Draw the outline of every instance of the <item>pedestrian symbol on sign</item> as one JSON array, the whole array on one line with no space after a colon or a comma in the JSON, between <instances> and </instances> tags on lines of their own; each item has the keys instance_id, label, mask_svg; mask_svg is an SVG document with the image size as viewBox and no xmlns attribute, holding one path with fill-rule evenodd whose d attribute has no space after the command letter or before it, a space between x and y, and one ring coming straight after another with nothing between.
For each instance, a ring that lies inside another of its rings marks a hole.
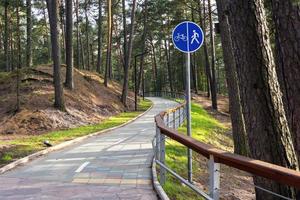
<instances>
[{"instance_id":1,"label":"pedestrian symbol on sign","mask_svg":"<svg viewBox=\"0 0 300 200\"><path fill-rule=\"evenodd\" d=\"M200 44L199 39L198 41L199 35L196 31L197 30L193 30L193 34L191 43L192 45L195 40L198 44Z\"/></svg>"}]
</instances>

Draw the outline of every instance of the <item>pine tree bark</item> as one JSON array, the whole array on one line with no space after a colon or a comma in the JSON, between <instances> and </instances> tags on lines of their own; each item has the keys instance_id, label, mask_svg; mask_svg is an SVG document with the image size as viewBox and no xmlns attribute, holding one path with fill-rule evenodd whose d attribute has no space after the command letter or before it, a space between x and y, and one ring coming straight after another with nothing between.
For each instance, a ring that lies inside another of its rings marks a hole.
<instances>
[{"instance_id":1,"label":"pine tree bark","mask_svg":"<svg viewBox=\"0 0 300 200\"><path fill-rule=\"evenodd\" d=\"M125 71L125 66L127 66L127 31L126 14L126 1L124 0L122 0L122 9L123 25L123 48L124 64L124 73Z\"/></svg>"},{"instance_id":2,"label":"pine tree bark","mask_svg":"<svg viewBox=\"0 0 300 200\"><path fill-rule=\"evenodd\" d=\"M165 50L165 54L167 67L168 73L168 77L171 93L175 92L174 91L173 84L173 77L171 67L170 55L169 51L170 51L168 43L170 42L166 40L168 39L165 39L164 42Z\"/></svg>"},{"instance_id":3,"label":"pine tree bark","mask_svg":"<svg viewBox=\"0 0 300 200\"><path fill-rule=\"evenodd\" d=\"M87 70L85 60L84 47L82 39L80 32L79 33L80 47L81 51L80 49L81 57L82 65L82 69Z\"/></svg>"},{"instance_id":4,"label":"pine tree bark","mask_svg":"<svg viewBox=\"0 0 300 200\"><path fill-rule=\"evenodd\" d=\"M66 35L65 26L65 10L63 2L63 0L59 0L58 3L59 1L59 15L60 27L61 31L60 33L62 34L61 41L61 63L66 63L66 43L65 39Z\"/></svg>"},{"instance_id":5,"label":"pine tree bark","mask_svg":"<svg viewBox=\"0 0 300 200\"><path fill-rule=\"evenodd\" d=\"M137 87L138 88L137 91L140 91L141 84L142 80L142 76L144 68L144 61L146 45L147 33L148 29L147 25L148 11L148 0L145 0L144 4L143 15L143 28L142 41L141 39L142 45L141 50L142 54L140 60L140 66Z\"/></svg>"},{"instance_id":6,"label":"pine tree bark","mask_svg":"<svg viewBox=\"0 0 300 200\"><path fill-rule=\"evenodd\" d=\"M205 71L207 79L207 97L210 97L211 92L212 78L211 70L210 65L209 57L208 53L207 42L205 38L203 45L205 61ZM202 17L201 4L201 0L199 0L199 18L201 27L203 27L203 32L205 36L206 34L206 21L205 17L206 15L206 11L205 2L203 5L203 15Z\"/></svg>"},{"instance_id":7,"label":"pine tree bark","mask_svg":"<svg viewBox=\"0 0 300 200\"><path fill-rule=\"evenodd\" d=\"M117 75L116 79L119 81L121 81L122 76L122 72L124 65L124 61L123 50L121 42L122 38L121 37L117 37L116 46L117 51L118 55L118 62L117 67L118 67L117 71ZM117 34L121 31L120 28L120 23L119 25L118 21L115 21L116 24L112 27L114 27L113 32L114 30L115 35L119 35Z\"/></svg>"},{"instance_id":8,"label":"pine tree bark","mask_svg":"<svg viewBox=\"0 0 300 200\"><path fill-rule=\"evenodd\" d=\"M3 39L3 35L2 31L4 30L2 22L2 19L0 19L0 31L1 29L0 34L0 51L3 51L4 49Z\"/></svg>"},{"instance_id":9,"label":"pine tree bark","mask_svg":"<svg viewBox=\"0 0 300 200\"><path fill-rule=\"evenodd\" d=\"M51 58L51 41L50 43L51 38L49 36L47 19L46 14L47 7L43 2L43 10L44 26L47 31L46 32L45 38L47 39L45 39L47 43L48 51L48 57L47 62L50 62Z\"/></svg>"},{"instance_id":10,"label":"pine tree bark","mask_svg":"<svg viewBox=\"0 0 300 200\"><path fill-rule=\"evenodd\" d=\"M28 67L32 67L32 34L32 14L31 7L32 9L31 0L26 0L26 13L27 23L26 27L27 33L26 53L26 66Z\"/></svg>"},{"instance_id":11,"label":"pine tree bark","mask_svg":"<svg viewBox=\"0 0 300 200\"><path fill-rule=\"evenodd\" d=\"M131 24L130 28L128 45L126 58L124 72L124 77L122 93L122 97L121 99L124 106L127 107L127 103L128 87L129 69L131 60L132 50L134 35L134 34L135 14L137 1L135 0L133 0L132 6L131 17ZM126 15L125 17L125 22L126 20Z\"/></svg>"},{"instance_id":12,"label":"pine tree bark","mask_svg":"<svg viewBox=\"0 0 300 200\"><path fill-rule=\"evenodd\" d=\"M283 93L286 113L287 113L289 124L293 135L295 146L297 152L298 160L300 157L300 123L299 125L300 117L300 82L299 84L300 76L300 68L299 70L300 62L300 6L293 1L289 0L282 1L276 0L271 0L272 4L272 12L275 25L276 34L277 66L277 71L280 78L279 80Z\"/></svg>"},{"instance_id":13,"label":"pine tree bark","mask_svg":"<svg viewBox=\"0 0 300 200\"><path fill-rule=\"evenodd\" d=\"M76 0L76 4L75 6L76 12L75 10L76 16L76 50L77 48L76 62L77 68L80 68L80 59L81 55L80 46L80 35L79 20L79 0Z\"/></svg>"},{"instance_id":14,"label":"pine tree bark","mask_svg":"<svg viewBox=\"0 0 300 200\"><path fill-rule=\"evenodd\" d=\"M14 49L13 32L13 24L12 15L10 15L9 20L9 47L10 45L9 50L9 62L10 66L9 67L10 71L14 71L15 70L14 53Z\"/></svg>"},{"instance_id":15,"label":"pine tree bark","mask_svg":"<svg viewBox=\"0 0 300 200\"><path fill-rule=\"evenodd\" d=\"M91 70L90 67L90 60L89 53L90 55L89 48L89 25L88 12L87 14L88 10L88 0L85 0L84 8L85 14L85 18L86 24L85 22L86 28L85 26L86 42L86 53L87 51L86 56L86 64L87 70Z\"/></svg>"},{"instance_id":16,"label":"pine tree bark","mask_svg":"<svg viewBox=\"0 0 300 200\"><path fill-rule=\"evenodd\" d=\"M94 54L93 47L93 43L90 43L90 48L89 46L91 55L91 62L90 60L91 64L91 70L94 70L95 63L94 60Z\"/></svg>"},{"instance_id":17,"label":"pine tree bark","mask_svg":"<svg viewBox=\"0 0 300 200\"><path fill-rule=\"evenodd\" d=\"M157 61L155 49L155 46L154 45L152 36L150 34L150 42L152 49L151 47L152 51L153 65L153 72L154 84L155 92L159 92L158 79Z\"/></svg>"},{"instance_id":18,"label":"pine tree bark","mask_svg":"<svg viewBox=\"0 0 300 200\"><path fill-rule=\"evenodd\" d=\"M108 85L108 81L110 72L111 64L111 57L112 39L112 2L111 0L107 0L107 45L106 60L106 64L105 73L104 84L106 88Z\"/></svg>"},{"instance_id":19,"label":"pine tree bark","mask_svg":"<svg viewBox=\"0 0 300 200\"><path fill-rule=\"evenodd\" d=\"M63 111L65 110L63 91L63 88L61 82L61 55L59 39L58 17L58 0L47 0L47 4L49 16L50 28L51 35L52 51L53 69L54 89L55 93L55 97L54 106L59 109Z\"/></svg>"},{"instance_id":20,"label":"pine tree bark","mask_svg":"<svg viewBox=\"0 0 300 200\"><path fill-rule=\"evenodd\" d=\"M102 16L102 0L99 0L98 3L99 9L98 7L99 11L98 16L99 14L98 21L98 46L97 63L97 71L100 75L101 71L102 59L102 19L103 21Z\"/></svg>"},{"instance_id":21,"label":"pine tree bark","mask_svg":"<svg viewBox=\"0 0 300 200\"><path fill-rule=\"evenodd\" d=\"M113 24L114 26L113 21L114 21L113 18L113 8L112 6L111 17L111 23L112 21L111 25L110 38L110 55L109 59L110 57L109 64L109 70L108 77L111 81L113 75L112 62L112 48L113 32Z\"/></svg>"},{"instance_id":22,"label":"pine tree bark","mask_svg":"<svg viewBox=\"0 0 300 200\"><path fill-rule=\"evenodd\" d=\"M5 22L4 29L4 44L5 60L5 66L7 67L5 67L7 72L11 71L10 70L9 53L9 40L8 23L8 8L9 4L8 0L5 0L4 5L4 24Z\"/></svg>"},{"instance_id":23,"label":"pine tree bark","mask_svg":"<svg viewBox=\"0 0 300 200\"><path fill-rule=\"evenodd\" d=\"M212 74L210 88L211 86L211 88L212 108L216 110L218 109L217 102L217 84L216 80L215 63L215 46L214 31L212 17L211 4L211 0L208 0L208 8L209 14L208 12L209 18L210 35L211 53L211 72Z\"/></svg>"},{"instance_id":24,"label":"pine tree bark","mask_svg":"<svg viewBox=\"0 0 300 200\"><path fill-rule=\"evenodd\" d=\"M239 79L241 100L242 100L243 113L245 120L246 130L248 135L250 151L253 158L269 162L289 168L298 169L297 159L293 145L292 138L288 125L281 96L282 94L279 85L276 72L274 60L270 44L269 33L266 22L266 17L264 11L264 6L262 0L253 0L249 1L231 0L230 7L228 10L236 62ZM293 197L293 190L289 187L280 185L277 183L258 177L254 177L255 184L285 196ZM256 189L256 199L274 199L274 196L269 195L260 190Z\"/></svg>"},{"instance_id":25,"label":"pine tree bark","mask_svg":"<svg viewBox=\"0 0 300 200\"><path fill-rule=\"evenodd\" d=\"M123 45L124 53L123 51L124 59L124 67L123 65L124 71L123 85L122 92L121 101L126 107L126 98L128 97L124 96L128 94L126 94L126 88L128 84L129 69L126 67L128 66L127 49L128 44L127 43L127 31L126 14L126 1L124 0L122 0L122 9L123 27Z\"/></svg>"},{"instance_id":26,"label":"pine tree bark","mask_svg":"<svg viewBox=\"0 0 300 200\"><path fill-rule=\"evenodd\" d=\"M226 15L227 11L228 0L216 0L217 5L218 15L221 35L221 39L223 51L223 57L225 65L225 71L228 91L229 101L229 108L231 116L232 131L234 144L234 152L238 154L246 156L249 154L249 150L247 137L245 124L244 117L242 112L242 108L240 96L239 83L237 74L236 69L236 65L234 57L229 23L228 20L228 16Z\"/></svg>"},{"instance_id":27,"label":"pine tree bark","mask_svg":"<svg viewBox=\"0 0 300 200\"><path fill-rule=\"evenodd\" d=\"M73 74L73 30L73 9L72 0L65 0L66 14L66 40L65 38L66 44L66 77L65 86L69 89L71 90L74 89Z\"/></svg>"},{"instance_id":28,"label":"pine tree bark","mask_svg":"<svg viewBox=\"0 0 300 200\"><path fill-rule=\"evenodd\" d=\"M18 0L17 3L17 11L16 9L17 23L16 29L17 35L17 51L18 55L17 64L17 95L16 110L17 112L20 111L20 84L20 78L21 60L21 44L20 27L20 17L19 13L20 5L20 0Z\"/></svg>"},{"instance_id":29,"label":"pine tree bark","mask_svg":"<svg viewBox=\"0 0 300 200\"><path fill-rule=\"evenodd\" d=\"M191 73L192 71L191 76L192 74L193 87L195 94L198 94L198 82L197 84L198 76L197 70L196 57L196 53L192 53L194 54L191 54ZM191 11L192 19L193 23L195 20L194 13L195 9L192 7L191 6Z\"/></svg>"},{"instance_id":30,"label":"pine tree bark","mask_svg":"<svg viewBox=\"0 0 300 200\"><path fill-rule=\"evenodd\" d=\"M191 76L192 74L193 87L195 94L198 94L198 74L197 67L196 58L196 54L192 54L191 57L191 69L192 73Z\"/></svg>"}]
</instances>

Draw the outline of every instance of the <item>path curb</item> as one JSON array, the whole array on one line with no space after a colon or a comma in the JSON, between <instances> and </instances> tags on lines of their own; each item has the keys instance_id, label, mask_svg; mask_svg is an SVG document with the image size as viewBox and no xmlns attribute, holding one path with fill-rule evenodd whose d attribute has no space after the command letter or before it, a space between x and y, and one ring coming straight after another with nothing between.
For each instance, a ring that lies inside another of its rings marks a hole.
<instances>
[{"instance_id":1,"label":"path curb","mask_svg":"<svg viewBox=\"0 0 300 200\"><path fill-rule=\"evenodd\" d=\"M80 142L91 137L93 137L104 133L109 132L127 125L138 119L150 111L153 107L153 102L152 104L147 110L136 117L120 125L110 128L84 136L80 137L77 138L69 141L63 142L59 144L37 152L27 156L23 158L21 158L11 163L4 166L5 167L0 168L0 174L2 174L17 167L21 165L29 162L37 158L47 154L54 151L60 150L64 148Z\"/></svg>"},{"instance_id":2,"label":"path curb","mask_svg":"<svg viewBox=\"0 0 300 200\"><path fill-rule=\"evenodd\" d=\"M168 196L165 192L158 180L157 176L156 165L155 158L153 158L152 165L152 180L154 188L158 195L161 200L170 200Z\"/></svg>"}]
</instances>

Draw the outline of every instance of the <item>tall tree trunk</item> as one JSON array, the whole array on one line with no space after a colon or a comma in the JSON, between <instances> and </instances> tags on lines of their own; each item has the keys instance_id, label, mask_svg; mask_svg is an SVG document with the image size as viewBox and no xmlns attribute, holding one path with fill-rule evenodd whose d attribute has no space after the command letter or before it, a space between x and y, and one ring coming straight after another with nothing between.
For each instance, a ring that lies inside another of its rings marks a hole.
<instances>
[{"instance_id":1,"label":"tall tree trunk","mask_svg":"<svg viewBox=\"0 0 300 200\"><path fill-rule=\"evenodd\" d=\"M106 61L105 76L104 80L104 84L107 88L108 84L108 80L111 66L111 54L112 36L112 2L111 0L107 0L107 25L108 23L107 30L107 44Z\"/></svg>"},{"instance_id":2,"label":"tall tree trunk","mask_svg":"<svg viewBox=\"0 0 300 200\"><path fill-rule=\"evenodd\" d=\"M197 69L196 62L196 56L195 54L191 54L191 73L193 84L194 91L197 95L198 91L197 78L197 71L196 67Z\"/></svg>"},{"instance_id":3,"label":"tall tree trunk","mask_svg":"<svg viewBox=\"0 0 300 200\"><path fill-rule=\"evenodd\" d=\"M221 39L223 51L223 57L225 65L225 69L229 100L229 108L231 116L232 130L234 145L234 152L241 155L247 156L249 153L249 149L248 144L245 124L244 117L242 112L242 108L240 96L239 83L237 74L236 69L236 65L233 53L233 49L232 44L230 28L228 20L228 16L225 14L229 11L226 10L228 4L228 0L216 0L217 6L219 23L220 25Z\"/></svg>"},{"instance_id":4,"label":"tall tree trunk","mask_svg":"<svg viewBox=\"0 0 300 200\"><path fill-rule=\"evenodd\" d=\"M50 28L51 35L52 51L53 69L54 87L55 95L55 99L54 106L59 109L63 111L65 110L64 99L63 92L63 88L61 82L61 72L60 47L59 38L58 17L58 0L47 0L47 4L49 16Z\"/></svg>"},{"instance_id":5,"label":"tall tree trunk","mask_svg":"<svg viewBox=\"0 0 300 200\"><path fill-rule=\"evenodd\" d=\"M8 8L9 4L8 0L5 0L4 7L4 21L5 25L4 26L4 43L5 59L5 63L7 73L9 71L10 71L9 53L9 40L8 42L9 38L8 25Z\"/></svg>"},{"instance_id":6,"label":"tall tree trunk","mask_svg":"<svg viewBox=\"0 0 300 200\"><path fill-rule=\"evenodd\" d=\"M216 90L217 85L216 80L215 63L215 46L214 31L212 17L211 4L211 0L208 0L209 22L210 31L211 49L211 67L212 73L211 90L212 104L212 108L216 110L218 109L217 102L217 88Z\"/></svg>"},{"instance_id":7,"label":"tall tree trunk","mask_svg":"<svg viewBox=\"0 0 300 200\"><path fill-rule=\"evenodd\" d=\"M91 62L90 60L91 64L91 70L94 70L95 63L94 60L94 54L93 47L93 43L90 43L90 48L91 58Z\"/></svg>"},{"instance_id":8,"label":"tall tree trunk","mask_svg":"<svg viewBox=\"0 0 300 200\"><path fill-rule=\"evenodd\" d=\"M86 29L85 31L87 32L85 32L86 36L86 53L87 51L86 55L87 61L86 60L87 69L90 70L90 60L89 53L90 55L89 48L89 25L88 12L87 14L88 10L88 1L90 0L85 0L84 10L85 10Z\"/></svg>"},{"instance_id":9,"label":"tall tree trunk","mask_svg":"<svg viewBox=\"0 0 300 200\"><path fill-rule=\"evenodd\" d=\"M47 30L45 38L46 38L48 50L48 60L46 61L50 62L51 58L51 41L50 43L51 38L48 36L50 35L48 31L49 30L48 27L47 18L46 13L47 7L44 3L43 1L43 9L44 25L45 29Z\"/></svg>"},{"instance_id":10,"label":"tall tree trunk","mask_svg":"<svg viewBox=\"0 0 300 200\"><path fill-rule=\"evenodd\" d=\"M208 51L206 38L203 44L205 60L205 70L207 78L207 96L210 97L211 91L212 80L212 76L210 66ZM203 32L205 36L206 34L206 18L205 20L206 12L205 2L204 0L203 7L203 15L202 17L201 4L201 0L199 0L199 18L201 27L203 27Z\"/></svg>"},{"instance_id":11,"label":"tall tree trunk","mask_svg":"<svg viewBox=\"0 0 300 200\"><path fill-rule=\"evenodd\" d=\"M121 81L121 76L124 65L124 59L121 41L122 38L121 37L117 37L117 42L116 42L117 44L116 45L117 53L119 56L117 67L118 67L117 72L118 72L117 75L118 75L117 80L120 81ZM114 22L116 23L113 27L115 28L113 29L115 33L115 35L119 35L118 34L120 31L120 27L118 23L118 21Z\"/></svg>"},{"instance_id":12,"label":"tall tree trunk","mask_svg":"<svg viewBox=\"0 0 300 200\"><path fill-rule=\"evenodd\" d=\"M171 68L171 64L169 51L170 51L168 43L170 42L166 40L168 39L165 39L164 42L165 50L165 54L167 66L168 73L168 77L171 93L175 92L174 91L173 84L173 77Z\"/></svg>"},{"instance_id":13,"label":"tall tree trunk","mask_svg":"<svg viewBox=\"0 0 300 200\"><path fill-rule=\"evenodd\" d=\"M278 0L271 0L272 4L272 11L275 24L276 34L277 66L277 70L281 87L283 91L284 101L289 123L293 136L295 143L295 148L297 152L298 159L300 159L300 123L299 125L300 117L300 82L299 84L300 76L300 71L299 67L300 65L300 29L300 6L295 2L291 0L280 1Z\"/></svg>"},{"instance_id":14,"label":"tall tree trunk","mask_svg":"<svg viewBox=\"0 0 300 200\"><path fill-rule=\"evenodd\" d=\"M2 22L2 17L0 20L0 31L1 29L0 34L0 51L4 50L3 38L3 34L2 31L4 30Z\"/></svg>"},{"instance_id":15,"label":"tall tree trunk","mask_svg":"<svg viewBox=\"0 0 300 200\"><path fill-rule=\"evenodd\" d=\"M198 94L198 82L197 84L198 78L197 68L196 61L196 54L194 53L195 54L191 54L191 69L192 73L191 76L192 74L193 85L195 93ZM195 20L194 13L195 9L192 7L191 6L191 11L192 19L193 23Z\"/></svg>"},{"instance_id":16,"label":"tall tree trunk","mask_svg":"<svg viewBox=\"0 0 300 200\"><path fill-rule=\"evenodd\" d=\"M98 7L99 11L99 14L98 12L99 17L98 18L98 46L97 63L97 71L100 75L101 71L102 59L102 0L99 0L98 3L99 9Z\"/></svg>"},{"instance_id":17,"label":"tall tree trunk","mask_svg":"<svg viewBox=\"0 0 300 200\"><path fill-rule=\"evenodd\" d=\"M113 8L112 6L111 17L111 23L112 21L111 25L110 38L110 53L109 68L109 72L108 77L111 81L113 73L112 70L113 72L112 65L112 46L113 30Z\"/></svg>"},{"instance_id":18,"label":"tall tree trunk","mask_svg":"<svg viewBox=\"0 0 300 200\"><path fill-rule=\"evenodd\" d=\"M62 33L61 42L61 63L66 63L66 50L65 52L66 47L65 34L66 36L65 27L65 20L64 16L65 14L65 10L63 2L63 0L58 0L59 2L59 13L60 23L61 35Z\"/></svg>"},{"instance_id":19,"label":"tall tree trunk","mask_svg":"<svg viewBox=\"0 0 300 200\"><path fill-rule=\"evenodd\" d=\"M159 92L158 79L157 61L156 56L155 47L154 45L152 36L150 34L150 42L152 49L151 47L152 51L153 65L153 75L155 86L155 92Z\"/></svg>"},{"instance_id":20,"label":"tall tree trunk","mask_svg":"<svg viewBox=\"0 0 300 200\"><path fill-rule=\"evenodd\" d=\"M127 65L127 59L128 61L127 56L127 31L126 14L126 1L124 0L122 0L122 9L123 25L123 49L124 53L123 51L124 59L124 75L125 73L125 68Z\"/></svg>"},{"instance_id":21,"label":"tall tree trunk","mask_svg":"<svg viewBox=\"0 0 300 200\"><path fill-rule=\"evenodd\" d=\"M82 69L87 70L85 60L84 48L81 35L79 32L80 47L82 49L80 50L81 54L82 68Z\"/></svg>"},{"instance_id":22,"label":"tall tree trunk","mask_svg":"<svg viewBox=\"0 0 300 200\"><path fill-rule=\"evenodd\" d=\"M66 76L65 85L68 89L72 90L74 88L73 75L73 42L72 44L73 38L73 7L72 0L65 0L66 14L66 40L65 38L66 44Z\"/></svg>"},{"instance_id":23,"label":"tall tree trunk","mask_svg":"<svg viewBox=\"0 0 300 200\"><path fill-rule=\"evenodd\" d=\"M138 81L137 91L139 91L141 86L142 79L142 75L144 68L144 60L145 54L143 53L147 53L145 51L147 35L147 27L148 9L148 0L145 0L144 4L143 15L143 28L142 41L141 39L142 44L140 45L142 45L141 49L142 53L140 60L140 68L139 72Z\"/></svg>"},{"instance_id":24,"label":"tall tree trunk","mask_svg":"<svg viewBox=\"0 0 300 200\"><path fill-rule=\"evenodd\" d=\"M80 47L80 35L79 20L79 0L76 0L76 6L75 4L76 12L75 10L76 14L76 45L77 53L76 62L77 68L80 68L80 58L81 54Z\"/></svg>"},{"instance_id":25,"label":"tall tree trunk","mask_svg":"<svg viewBox=\"0 0 300 200\"><path fill-rule=\"evenodd\" d=\"M10 62L9 62L10 64L10 70L14 71L15 70L14 53L14 47L13 32L13 23L12 14L9 19L9 28L10 40L9 38L10 46L10 58L9 56Z\"/></svg>"},{"instance_id":26,"label":"tall tree trunk","mask_svg":"<svg viewBox=\"0 0 300 200\"><path fill-rule=\"evenodd\" d=\"M264 11L264 6L261 0L242 1L240 0L231 0L230 7L228 10L235 55L240 87L240 92L247 133L249 140L249 145L252 157L289 168L298 169L298 164L297 159L293 145L291 133L290 133L281 96L282 94L278 82L273 55L270 44L269 33L266 22L266 17ZM287 186L283 186L271 181L258 177L254 177L254 184L285 196L292 197L293 193L292 189ZM256 189L256 198L265 200L274 199L274 196L267 194L263 191Z\"/></svg>"},{"instance_id":27,"label":"tall tree trunk","mask_svg":"<svg viewBox=\"0 0 300 200\"><path fill-rule=\"evenodd\" d=\"M131 59L132 50L134 35L135 14L136 8L136 4L137 4L136 0L133 0L131 15L131 25L129 34L129 38L127 52L126 58L127 62L125 62L124 77L122 93L122 103L123 103L125 107L127 107L127 103L128 87L128 82L129 70ZM125 16L125 20L126 22L126 18Z\"/></svg>"},{"instance_id":28,"label":"tall tree trunk","mask_svg":"<svg viewBox=\"0 0 300 200\"><path fill-rule=\"evenodd\" d=\"M32 67L32 21L31 4L31 0L26 0L26 10L27 26L26 24L27 36L26 53L26 66L28 67Z\"/></svg>"},{"instance_id":29,"label":"tall tree trunk","mask_svg":"<svg viewBox=\"0 0 300 200\"><path fill-rule=\"evenodd\" d=\"M18 55L17 64L17 97L16 107L16 111L20 111L20 78L21 60L21 44L20 27L20 16L19 14L20 0L18 0L17 3L17 8L16 12L17 20L16 33L17 31L17 51Z\"/></svg>"}]
</instances>

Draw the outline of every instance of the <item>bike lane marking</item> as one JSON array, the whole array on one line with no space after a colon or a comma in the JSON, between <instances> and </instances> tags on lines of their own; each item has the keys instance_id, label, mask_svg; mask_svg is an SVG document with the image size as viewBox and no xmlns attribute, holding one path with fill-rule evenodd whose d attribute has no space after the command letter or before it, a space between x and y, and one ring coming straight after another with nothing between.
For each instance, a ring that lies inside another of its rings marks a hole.
<instances>
[{"instance_id":1,"label":"bike lane marking","mask_svg":"<svg viewBox=\"0 0 300 200\"><path fill-rule=\"evenodd\" d=\"M91 162L85 162L80 166L79 166L75 172L78 173L79 173Z\"/></svg>"}]
</instances>

